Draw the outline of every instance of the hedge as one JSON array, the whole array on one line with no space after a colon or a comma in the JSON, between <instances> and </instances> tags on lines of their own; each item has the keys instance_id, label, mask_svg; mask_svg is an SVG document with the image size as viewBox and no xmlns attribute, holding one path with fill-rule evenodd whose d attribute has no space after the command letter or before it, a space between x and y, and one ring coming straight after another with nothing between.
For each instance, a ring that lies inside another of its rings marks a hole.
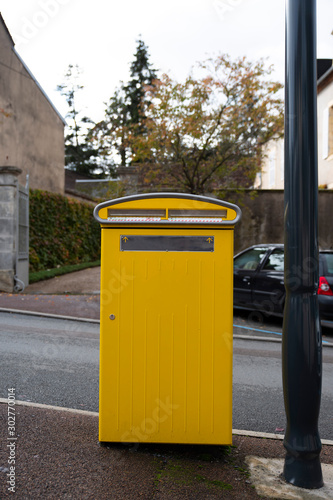
<instances>
[{"instance_id":1,"label":"hedge","mask_svg":"<svg viewBox=\"0 0 333 500\"><path fill-rule=\"evenodd\" d=\"M30 197L29 208L30 212L29 249L30 272L34 272L65 265L99 260L100 256L100 227L93 217L93 206L87 203L80 202L61 195L39 190L30 190Z\"/></svg>"}]
</instances>

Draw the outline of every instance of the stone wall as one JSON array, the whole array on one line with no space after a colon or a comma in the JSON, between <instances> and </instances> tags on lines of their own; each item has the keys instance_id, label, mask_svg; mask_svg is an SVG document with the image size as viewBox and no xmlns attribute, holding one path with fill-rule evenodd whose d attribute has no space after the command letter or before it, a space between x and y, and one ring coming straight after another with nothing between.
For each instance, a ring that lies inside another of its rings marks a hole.
<instances>
[{"instance_id":1,"label":"stone wall","mask_svg":"<svg viewBox=\"0 0 333 500\"><path fill-rule=\"evenodd\" d=\"M282 190L245 190L240 192L227 191L223 193L223 199L239 205L242 210L242 218L235 228L235 253L255 244L266 243L284 243L284 191ZM319 232L319 246L323 249L328 249L333 248L333 191L329 190L320 190L318 202Z\"/></svg>"}]
</instances>

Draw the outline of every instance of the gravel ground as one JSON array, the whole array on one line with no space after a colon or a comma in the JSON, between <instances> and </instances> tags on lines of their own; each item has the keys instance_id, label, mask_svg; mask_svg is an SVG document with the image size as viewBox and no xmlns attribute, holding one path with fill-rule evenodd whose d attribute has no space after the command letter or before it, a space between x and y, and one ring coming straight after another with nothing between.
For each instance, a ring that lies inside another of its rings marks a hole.
<instances>
[{"instance_id":1,"label":"gravel ground","mask_svg":"<svg viewBox=\"0 0 333 500\"><path fill-rule=\"evenodd\" d=\"M251 499L260 498L252 487L245 462L246 455L275 458L285 456L281 441L237 436L233 437L233 447L209 446L141 445L134 447L114 443L102 448L98 442L98 418L94 416L16 405L15 478L15 497L21 499L41 498L64 499L174 499ZM8 489L8 459L11 453L8 447L2 445L0 453L0 474L2 478L0 489L0 498L9 498L12 494ZM2 443L8 443L7 416L7 404L1 403L0 410ZM333 455L333 448L324 446L322 458L325 463L332 463Z\"/></svg>"}]
</instances>

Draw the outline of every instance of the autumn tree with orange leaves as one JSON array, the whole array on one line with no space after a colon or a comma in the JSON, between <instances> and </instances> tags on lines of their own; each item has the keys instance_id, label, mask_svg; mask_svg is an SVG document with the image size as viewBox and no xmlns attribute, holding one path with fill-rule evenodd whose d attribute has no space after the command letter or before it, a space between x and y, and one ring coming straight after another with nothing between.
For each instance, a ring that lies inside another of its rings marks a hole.
<instances>
[{"instance_id":1,"label":"autumn tree with orange leaves","mask_svg":"<svg viewBox=\"0 0 333 500\"><path fill-rule=\"evenodd\" d=\"M190 193L201 194L228 187L248 187L252 185L256 174L260 169L263 157L263 147L269 140L281 137L283 130L283 103L280 93L282 84L270 80L272 67L266 68L263 60L252 63L244 57L233 62L228 55L220 55L215 60L211 59L199 65L200 78L189 76L184 83L178 83L165 75L151 86L145 88L145 102L150 102L149 109L145 108L144 126L139 134L135 127L129 131L129 142L132 153L132 164L138 165L141 181L147 190L156 189L171 189Z\"/></svg>"}]
</instances>

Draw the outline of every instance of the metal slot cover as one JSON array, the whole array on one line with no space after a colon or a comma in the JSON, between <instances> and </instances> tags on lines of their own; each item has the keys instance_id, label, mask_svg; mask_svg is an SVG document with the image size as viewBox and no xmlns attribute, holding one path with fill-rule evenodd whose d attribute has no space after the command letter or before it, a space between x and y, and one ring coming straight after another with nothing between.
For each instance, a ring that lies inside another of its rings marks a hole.
<instances>
[{"instance_id":1,"label":"metal slot cover","mask_svg":"<svg viewBox=\"0 0 333 500\"><path fill-rule=\"evenodd\" d=\"M227 217L227 210L198 210L192 209L194 210L188 209L170 209L168 213L170 218L171 217L202 217L206 218L213 217L213 218L220 217Z\"/></svg>"},{"instance_id":2,"label":"metal slot cover","mask_svg":"<svg viewBox=\"0 0 333 500\"><path fill-rule=\"evenodd\" d=\"M108 208L108 217L146 217L166 217L166 210L164 209L114 209Z\"/></svg>"},{"instance_id":3,"label":"metal slot cover","mask_svg":"<svg viewBox=\"0 0 333 500\"><path fill-rule=\"evenodd\" d=\"M120 251L162 251L166 252L171 251L177 252L181 251L188 252L214 252L214 237L209 235L205 236L159 236L148 235L150 236L142 235L121 235L120 240Z\"/></svg>"}]
</instances>

